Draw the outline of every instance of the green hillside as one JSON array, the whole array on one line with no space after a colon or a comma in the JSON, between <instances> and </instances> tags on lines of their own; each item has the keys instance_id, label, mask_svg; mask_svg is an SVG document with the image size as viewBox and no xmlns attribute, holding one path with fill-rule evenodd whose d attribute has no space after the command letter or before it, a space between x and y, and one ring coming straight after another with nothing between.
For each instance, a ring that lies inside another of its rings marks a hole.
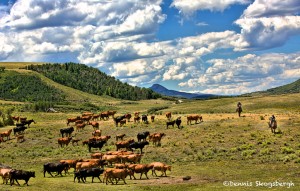
<instances>
[{"instance_id":1,"label":"green hillside","mask_svg":"<svg viewBox=\"0 0 300 191\"><path fill-rule=\"evenodd\" d=\"M160 95L147 88L134 87L126 83L123 83L113 77L109 76L102 72L97 69L82 64L70 63L66 63L64 64L53 64L31 65L26 68L40 73L51 79L56 82L82 91L101 96L105 95L120 99L132 100L153 99L160 97Z\"/></svg>"},{"instance_id":2,"label":"green hillside","mask_svg":"<svg viewBox=\"0 0 300 191\"><path fill-rule=\"evenodd\" d=\"M253 92L254 93L245 94L243 95L250 96L267 95L278 95L285 94L296 93L300 93L300 79L292 83L281 86L274 88L269 89L265 91Z\"/></svg>"}]
</instances>

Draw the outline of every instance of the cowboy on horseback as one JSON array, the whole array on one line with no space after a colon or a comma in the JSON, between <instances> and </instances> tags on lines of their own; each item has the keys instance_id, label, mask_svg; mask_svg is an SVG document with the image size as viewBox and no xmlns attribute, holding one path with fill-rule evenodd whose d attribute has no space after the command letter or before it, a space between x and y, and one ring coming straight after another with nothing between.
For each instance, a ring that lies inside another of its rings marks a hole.
<instances>
[{"instance_id":1,"label":"cowboy on horseback","mask_svg":"<svg viewBox=\"0 0 300 191\"><path fill-rule=\"evenodd\" d=\"M238 112L240 118L240 115L242 111L242 106L241 102L238 102L237 105L236 112Z\"/></svg>"}]
</instances>

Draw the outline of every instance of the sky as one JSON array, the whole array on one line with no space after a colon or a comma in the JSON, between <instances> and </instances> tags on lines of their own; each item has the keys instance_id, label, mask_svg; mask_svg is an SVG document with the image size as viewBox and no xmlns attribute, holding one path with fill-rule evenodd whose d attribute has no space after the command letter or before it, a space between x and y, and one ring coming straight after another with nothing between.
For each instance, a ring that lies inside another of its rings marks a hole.
<instances>
[{"instance_id":1,"label":"sky","mask_svg":"<svg viewBox=\"0 0 300 191\"><path fill-rule=\"evenodd\" d=\"M0 0L0 62L10 61L63 63L68 62L76 62L97 68L103 72L131 85L142 87L149 87L153 84L158 83L169 89L194 93L204 93L224 95L238 95L246 93L265 90L287 84L300 79L300 0L294 0Z\"/></svg>"}]
</instances>

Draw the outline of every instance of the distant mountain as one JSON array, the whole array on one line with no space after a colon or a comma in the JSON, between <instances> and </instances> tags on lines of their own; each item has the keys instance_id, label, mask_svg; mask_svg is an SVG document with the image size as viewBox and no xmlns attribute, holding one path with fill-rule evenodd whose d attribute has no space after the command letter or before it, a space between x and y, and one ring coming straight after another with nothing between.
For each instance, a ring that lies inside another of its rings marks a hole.
<instances>
[{"instance_id":1,"label":"distant mountain","mask_svg":"<svg viewBox=\"0 0 300 191\"><path fill-rule=\"evenodd\" d=\"M265 91L260 91L246 94L242 94L245 96L249 96L264 95L278 95L283 94L296 93L300 93L300 79L296 81L289 84L288 84L281 86L269 89Z\"/></svg>"},{"instance_id":2,"label":"distant mountain","mask_svg":"<svg viewBox=\"0 0 300 191\"><path fill-rule=\"evenodd\" d=\"M157 84L153 84L150 88L152 90L157 93L167 96L179 97L184 98L191 99L195 99L199 98L199 99L203 98L207 98L214 97L217 95L209 94L203 94L189 93L183 92L172 90L170 90L161 85Z\"/></svg>"}]
</instances>

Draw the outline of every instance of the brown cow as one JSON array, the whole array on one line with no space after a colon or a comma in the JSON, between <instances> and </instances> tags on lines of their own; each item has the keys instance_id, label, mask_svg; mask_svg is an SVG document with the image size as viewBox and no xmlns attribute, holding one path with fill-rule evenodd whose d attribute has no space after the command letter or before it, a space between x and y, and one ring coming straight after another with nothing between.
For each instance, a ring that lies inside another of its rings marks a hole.
<instances>
[{"instance_id":1,"label":"brown cow","mask_svg":"<svg viewBox=\"0 0 300 191\"><path fill-rule=\"evenodd\" d=\"M20 117L18 116L12 116L12 119L17 122L19 121Z\"/></svg>"},{"instance_id":2,"label":"brown cow","mask_svg":"<svg viewBox=\"0 0 300 191\"><path fill-rule=\"evenodd\" d=\"M93 120L98 120L99 119L101 114L93 114L92 119Z\"/></svg>"},{"instance_id":3,"label":"brown cow","mask_svg":"<svg viewBox=\"0 0 300 191\"><path fill-rule=\"evenodd\" d=\"M84 128L86 124L82 123L78 124L76 124L76 128L77 132L83 129L84 129Z\"/></svg>"},{"instance_id":4,"label":"brown cow","mask_svg":"<svg viewBox=\"0 0 300 191\"><path fill-rule=\"evenodd\" d=\"M80 116L76 116L78 117L68 118L67 119L67 124L68 126L71 122L75 122L76 120L80 120Z\"/></svg>"},{"instance_id":5,"label":"brown cow","mask_svg":"<svg viewBox=\"0 0 300 191\"><path fill-rule=\"evenodd\" d=\"M140 179L141 179L143 174L145 174L146 178L149 179L147 175L148 172L150 172L148 171L152 169L152 166L147 164L130 164L129 166L128 164L128 169L135 173L140 173L141 175L140 174ZM135 179L136 179L134 175L133 173L134 180Z\"/></svg>"},{"instance_id":6,"label":"brown cow","mask_svg":"<svg viewBox=\"0 0 300 191\"><path fill-rule=\"evenodd\" d=\"M141 154L130 154L128 155L121 155L120 157L122 161L122 163L133 163L135 164L140 163L141 159L143 155Z\"/></svg>"},{"instance_id":7,"label":"brown cow","mask_svg":"<svg viewBox=\"0 0 300 191\"><path fill-rule=\"evenodd\" d=\"M92 116L90 115L85 115L87 116L82 116L81 119L86 122L89 123L89 122L92 118Z\"/></svg>"},{"instance_id":8,"label":"brown cow","mask_svg":"<svg viewBox=\"0 0 300 191\"><path fill-rule=\"evenodd\" d=\"M72 139L72 137L65 137L63 138L58 138L58 145L62 147L63 147L63 145L69 146L68 145Z\"/></svg>"},{"instance_id":9,"label":"brown cow","mask_svg":"<svg viewBox=\"0 0 300 191\"><path fill-rule=\"evenodd\" d=\"M65 160L61 160L58 162L68 164L68 167L65 172L66 174L70 168L74 168L75 171L76 167L76 162L77 164L78 160L71 160L67 159Z\"/></svg>"},{"instance_id":10,"label":"brown cow","mask_svg":"<svg viewBox=\"0 0 300 191\"><path fill-rule=\"evenodd\" d=\"M10 135L12 131L12 129L10 129L4 132L1 132L0 135L1 138L2 136L3 140L4 142L4 137L6 137L6 140L10 140Z\"/></svg>"},{"instance_id":11,"label":"brown cow","mask_svg":"<svg viewBox=\"0 0 300 191\"><path fill-rule=\"evenodd\" d=\"M77 162L76 165L76 171L79 171L81 169L90 169L95 167L99 167L100 165L100 161L102 160L98 159L97 160L99 161L95 161L81 162Z\"/></svg>"},{"instance_id":12,"label":"brown cow","mask_svg":"<svg viewBox=\"0 0 300 191\"><path fill-rule=\"evenodd\" d=\"M151 115L151 122L154 122L155 116L156 115Z\"/></svg>"},{"instance_id":13,"label":"brown cow","mask_svg":"<svg viewBox=\"0 0 300 191\"><path fill-rule=\"evenodd\" d=\"M156 170L161 171L162 173L161 177L162 176L164 175L167 176L166 172L167 170L171 171L171 166L169 165L167 165L161 162L153 162L148 165L152 166L152 176L154 173L156 177L157 175L155 171Z\"/></svg>"},{"instance_id":14,"label":"brown cow","mask_svg":"<svg viewBox=\"0 0 300 191\"><path fill-rule=\"evenodd\" d=\"M162 137L163 137L167 134L163 133L154 133L150 135L149 136L149 141L152 141L155 146L157 146L161 145L161 141Z\"/></svg>"},{"instance_id":15,"label":"brown cow","mask_svg":"<svg viewBox=\"0 0 300 191\"><path fill-rule=\"evenodd\" d=\"M25 141L24 136L25 135L17 135L16 138L17 138L17 142L20 143Z\"/></svg>"},{"instance_id":16,"label":"brown cow","mask_svg":"<svg viewBox=\"0 0 300 191\"><path fill-rule=\"evenodd\" d=\"M106 161L110 164L111 167L112 165L112 163L120 163L121 161L120 156L118 155L103 155L102 159Z\"/></svg>"},{"instance_id":17,"label":"brown cow","mask_svg":"<svg viewBox=\"0 0 300 191\"><path fill-rule=\"evenodd\" d=\"M188 115L187 118L187 125L189 125L190 123L190 126L192 121L195 121L195 125L197 122L198 124L198 119L200 123L201 122L203 122L203 120L202 116L197 114L192 114L194 115Z\"/></svg>"},{"instance_id":18,"label":"brown cow","mask_svg":"<svg viewBox=\"0 0 300 191\"><path fill-rule=\"evenodd\" d=\"M3 180L3 185L4 183L7 184L9 179L10 179L10 173L12 169L10 168L0 168L0 176L1 176Z\"/></svg>"},{"instance_id":19,"label":"brown cow","mask_svg":"<svg viewBox=\"0 0 300 191\"><path fill-rule=\"evenodd\" d=\"M139 116L135 116L134 119L134 123L138 122L139 124L141 117Z\"/></svg>"},{"instance_id":20,"label":"brown cow","mask_svg":"<svg viewBox=\"0 0 300 191\"><path fill-rule=\"evenodd\" d=\"M104 173L104 177L103 181L107 182L105 183L107 184L109 180L113 185L113 180L112 180L113 178L116 182L117 185L118 183L118 181L122 179L125 185L126 184L127 184L125 180L126 177L130 174L129 170L125 169L106 169Z\"/></svg>"},{"instance_id":21,"label":"brown cow","mask_svg":"<svg viewBox=\"0 0 300 191\"><path fill-rule=\"evenodd\" d=\"M120 121L120 127L122 127L125 123L126 125L126 119L124 119Z\"/></svg>"},{"instance_id":22,"label":"brown cow","mask_svg":"<svg viewBox=\"0 0 300 191\"><path fill-rule=\"evenodd\" d=\"M94 121L90 122L89 121L88 125L91 125L94 129L95 130L99 129L99 123Z\"/></svg>"},{"instance_id":23,"label":"brown cow","mask_svg":"<svg viewBox=\"0 0 300 191\"><path fill-rule=\"evenodd\" d=\"M123 138L127 135L123 134L119 134L117 135L116 136L116 141L120 140L119 139L123 141Z\"/></svg>"},{"instance_id":24,"label":"brown cow","mask_svg":"<svg viewBox=\"0 0 300 191\"><path fill-rule=\"evenodd\" d=\"M92 133L92 134L94 137L99 136L101 136L102 131L100 130L94 130Z\"/></svg>"},{"instance_id":25,"label":"brown cow","mask_svg":"<svg viewBox=\"0 0 300 191\"><path fill-rule=\"evenodd\" d=\"M127 123L128 121L129 123L132 116L130 113L126 113L128 114L125 114L125 118L127 119Z\"/></svg>"},{"instance_id":26,"label":"brown cow","mask_svg":"<svg viewBox=\"0 0 300 191\"><path fill-rule=\"evenodd\" d=\"M93 153L92 155L91 153L91 158L94 159L102 159L102 158L104 154L102 153Z\"/></svg>"},{"instance_id":27,"label":"brown cow","mask_svg":"<svg viewBox=\"0 0 300 191\"><path fill-rule=\"evenodd\" d=\"M166 115L167 119L170 120L172 116L171 113L172 112L167 112Z\"/></svg>"},{"instance_id":28,"label":"brown cow","mask_svg":"<svg viewBox=\"0 0 300 191\"><path fill-rule=\"evenodd\" d=\"M130 140L121 141L117 142L116 144L116 148L117 152L120 148L127 148L125 149L129 148L130 143L133 143L134 141L134 139L128 139Z\"/></svg>"},{"instance_id":29,"label":"brown cow","mask_svg":"<svg viewBox=\"0 0 300 191\"><path fill-rule=\"evenodd\" d=\"M103 119L103 120L107 120L109 117L108 111L100 113L100 120Z\"/></svg>"},{"instance_id":30,"label":"brown cow","mask_svg":"<svg viewBox=\"0 0 300 191\"><path fill-rule=\"evenodd\" d=\"M114 117L114 115L115 115L117 111L108 111L108 116L110 116Z\"/></svg>"}]
</instances>

